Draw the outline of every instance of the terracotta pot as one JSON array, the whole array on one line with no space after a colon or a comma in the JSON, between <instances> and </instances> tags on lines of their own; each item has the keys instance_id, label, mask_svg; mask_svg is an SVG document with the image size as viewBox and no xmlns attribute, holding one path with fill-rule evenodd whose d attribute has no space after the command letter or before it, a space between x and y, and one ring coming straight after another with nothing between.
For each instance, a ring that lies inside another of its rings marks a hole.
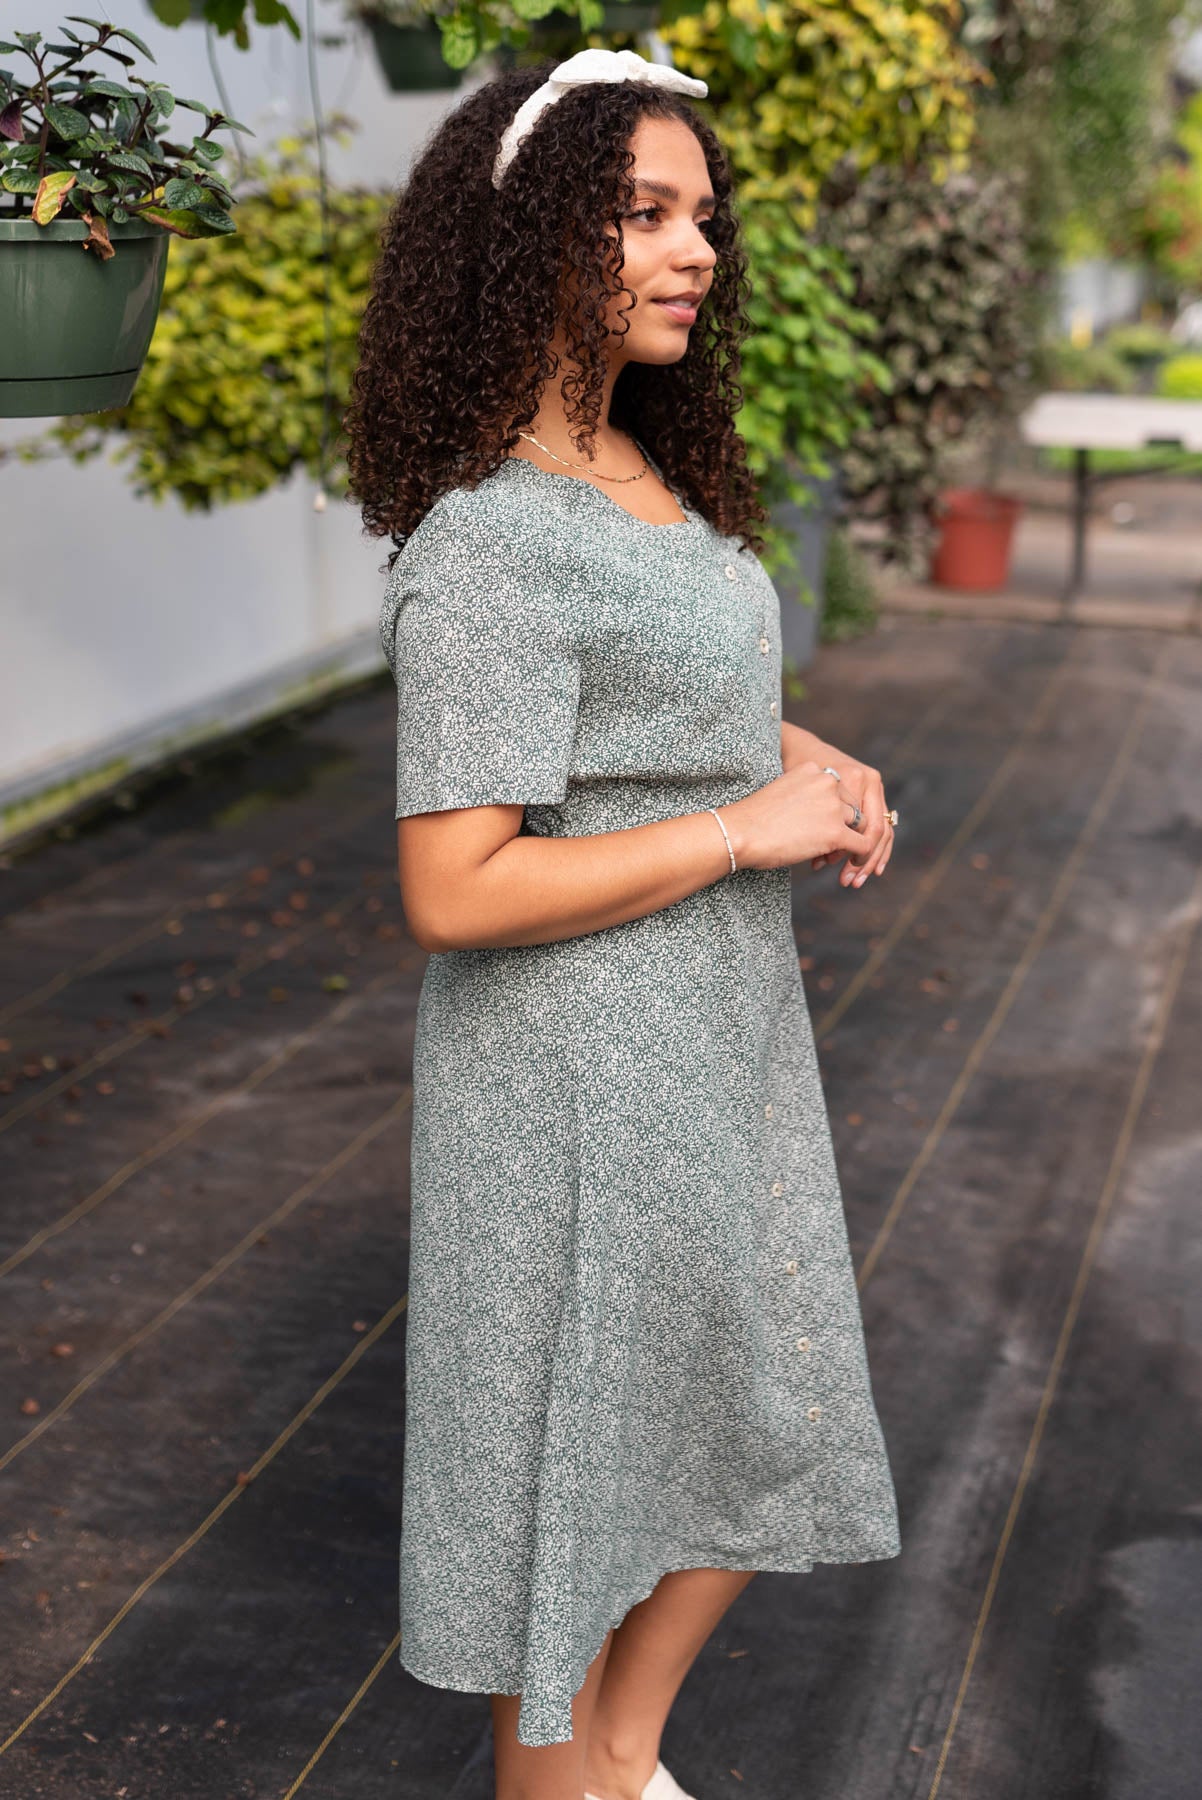
<instances>
[{"instance_id":1,"label":"terracotta pot","mask_svg":"<svg viewBox=\"0 0 1202 1800\"><path fill-rule=\"evenodd\" d=\"M937 506L942 528L931 559L930 578L935 584L955 589L993 592L1005 586L1008 579L1013 532L1022 505L1016 498L984 488L953 488L943 491Z\"/></svg>"}]
</instances>

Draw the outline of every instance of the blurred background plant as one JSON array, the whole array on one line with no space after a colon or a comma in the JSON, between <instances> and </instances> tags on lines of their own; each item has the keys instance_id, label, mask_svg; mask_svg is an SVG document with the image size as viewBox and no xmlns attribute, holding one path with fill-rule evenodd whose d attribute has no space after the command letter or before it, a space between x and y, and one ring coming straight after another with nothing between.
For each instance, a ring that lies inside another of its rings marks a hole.
<instances>
[{"instance_id":1,"label":"blurred background plant","mask_svg":"<svg viewBox=\"0 0 1202 1800\"><path fill-rule=\"evenodd\" d=\"M940 180L927 168L882 167L830 194L818 227L824 239L842 251L855 274L854 299L877 323L874 349L888 365L892 382L878 386L869 398L867 419L854 432L841 461L846 493L856 513L881 527L877 548L882 558L915 570L929 553L936 501L951 455L982 439L990 450L1032 389L1035 370L1031 282L1018 189L1002 175L964 172Z\"/></svg>"}]
</instances>

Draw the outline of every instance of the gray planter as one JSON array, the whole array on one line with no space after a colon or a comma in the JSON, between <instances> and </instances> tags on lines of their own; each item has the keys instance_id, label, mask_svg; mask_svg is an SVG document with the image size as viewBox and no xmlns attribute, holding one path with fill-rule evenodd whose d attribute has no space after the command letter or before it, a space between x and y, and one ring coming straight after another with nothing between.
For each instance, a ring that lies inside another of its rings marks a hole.
<instances>
[{"instance_id":1,"label":"gray planter","mask_svg":"<svg viewBox=\"0 0 1202 1800\"><path fill-rule=\"evenodd\" d=\"M805 669L813 661L818 647L824 595L824 574L830 529L838 513L841 493L840 473L837 469L827 478L802 477L804 484L814 496L812 504L804 506L792 501L775 502L770 509L773 523L789 534L799 567L783 571L774 579L780 599L782 648L785 671ZM806 597L807 586L813 592L812 604Z\"/></svg>"}]
</instances>

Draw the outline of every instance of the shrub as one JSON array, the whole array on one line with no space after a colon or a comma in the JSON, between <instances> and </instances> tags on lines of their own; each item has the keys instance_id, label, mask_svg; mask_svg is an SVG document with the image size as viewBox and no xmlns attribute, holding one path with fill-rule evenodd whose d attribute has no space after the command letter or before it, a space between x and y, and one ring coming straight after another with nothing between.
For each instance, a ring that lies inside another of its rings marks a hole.
<instances>
[{"instance_id":1,"label":"shrub","mask_svg":"<svg viewBox=\"0 0 1202 1800\"><path fill-rule=\"evenodd\" d=\"M1015 415L1034 385L1030 305L1031 278L1017 192L1004 176L954 175L941 184L928 169L877 169L848 191L822 220L822 235L846 254L856 279L854 301L877 320L872 349L889 367L892 387L871 394L868 424L857 430L842 461L845 492L855 511L886 524L881 546L883 558L918 568L931 548L934 507L951 451L987 428L994 429Z\"/></svg>"},{"instance_id":2,"label":"shrub","mask_svg":"<svg viewBox=\"0 0 1202 1800\"><path fill-rule=\"evenodd\" d=\"M867 561L852 540L846 527L838 524L829 533L824 573L824 601L820 635L823 642L840 641L862 635L876 627L879 613L873 581Z\"/></svg>"},{"instance_id":3,"label":"shrub","mask_svg":"<svg viewBox=\"0 0 1202 1800\"><path fill-rule=\"evenodd\" d=\"M1191 352L1177 355L1165 362L1160 369L1157 384L1157 392L1166 398L1197 400L1202 399L1202 353Z\"/></svg>"},{"instance_id":4,"label":"shrub","mask_svg":"<svg viewBox=\"0 0 1202 1800\"><path fill-rule=\"evenodd\" d=\"M1135 372L1130 361L1123 358L1108 342L1077 345L1068 340L1056 340L1042 348L1040 362L1047 385L1058 391L1130 393L1137 386Z\"/></svg>"}]
</instances>

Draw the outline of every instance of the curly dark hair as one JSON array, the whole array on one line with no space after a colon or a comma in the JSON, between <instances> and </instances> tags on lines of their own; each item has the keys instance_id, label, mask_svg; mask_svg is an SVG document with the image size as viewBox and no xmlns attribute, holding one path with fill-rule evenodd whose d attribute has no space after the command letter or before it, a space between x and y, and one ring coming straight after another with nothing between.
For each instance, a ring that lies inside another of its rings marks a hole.
<instances>
[{"instance_id":1,"label":"curly dark hair","mask_svg":"<svg viewBox=\"0 0 1202 1800\"><path fill-rule=\"evenodd\" d=\"M635 204L630 137L643 117L675 118L689 125L702 147L717 203L708 239L718 252L706 303L680 360L665 366L629 362L613 386L609 418L643 442L673 489L724 534L739 535L757 554L765 546L754 526L769 518L733 420L743 396L738 381L741 344L749 330L747 260L732 204L733 176L717 135L682 95L643 83L581 83L545 110L520 146L498 193L490 174L502 131L556 64L549 60L505 71L474 91L441 122L418 158L386 217L359 337L359 360L344 421L351 489L369 536L391 535L398 548L442 492L454 486L473 488L499 466L537 414L540 386L560 372L550 345L562 312L568 365L560 384L574 440L586 455L594 448L606 363L606 306L616 294L638 295L622 283L623 244L604 229ZM564 275L570 270L575 299L565 302Z\"/></svg>"}]
</instances>

